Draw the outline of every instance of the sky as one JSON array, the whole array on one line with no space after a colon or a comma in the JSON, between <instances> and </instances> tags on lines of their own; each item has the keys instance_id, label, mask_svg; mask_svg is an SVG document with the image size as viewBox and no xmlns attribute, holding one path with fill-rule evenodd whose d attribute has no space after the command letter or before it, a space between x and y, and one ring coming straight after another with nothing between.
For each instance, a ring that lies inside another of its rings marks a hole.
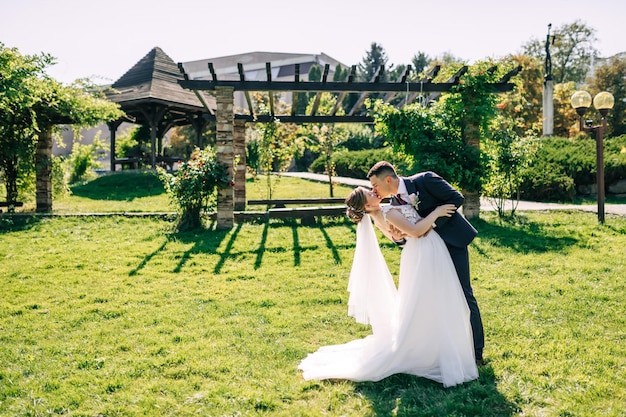
<instances>
[{"instance_id":1,"label":"sky","mask_svg":"<svg viewBox=\"0 0 626 417\"><path fill-rule=\"evenodd\" d=\"M579 20L596 31L596 48L604 58L626 50L626 38L623 27L626 23L626 0L531 0L516 1L500 0L377 0L321 0L309 1L283 0L264 1L244 0L187 0L169 1L146 0L0 0L0 42L25 54L49 53L58 62L46 72L59 81L68 84L78 78L90 78L98 83L113 83L157 45L177 63L257 51L314 54L324 53L347 65L360 64L374 41L385 49L389 64L408 64L416 53L423 52L432 58L449 53L468 62L500 57L521 52L524 45L534 39L545 40L550 22L553 30Z\"/></svg>"}]
</instances>

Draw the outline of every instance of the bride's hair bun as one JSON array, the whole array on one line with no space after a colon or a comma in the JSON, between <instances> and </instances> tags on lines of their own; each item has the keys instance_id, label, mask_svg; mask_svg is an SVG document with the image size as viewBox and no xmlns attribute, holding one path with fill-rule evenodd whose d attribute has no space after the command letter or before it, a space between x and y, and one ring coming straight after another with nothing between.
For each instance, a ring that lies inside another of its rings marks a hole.
<instances>
[{"instance_id":1,"label":"bride's hair bun","mask_svg":"<svg viewBox=\"0 0 626 417\"><path fill-rule=\"evenodd\" d=\"M366 213L365 206L367 202L367 198L365 194L365 189L361 187L356 187L348 196L345 201L347 207L346 212L346 216L352 221L356 223L360 222Z\"/></svg>"},{"instance_id":2,"label":"bride's hair bun","mask_svg":"<svg viewBox=\"0 0 626 417\"><path fill-rule=\"evenodd\" d=\"M348 206L346 210L346 216L352 221L356 223L359 223L365 215L365 211L362 209L358 209L354 207L350 206Z\"/></svg>"}]
</instances>

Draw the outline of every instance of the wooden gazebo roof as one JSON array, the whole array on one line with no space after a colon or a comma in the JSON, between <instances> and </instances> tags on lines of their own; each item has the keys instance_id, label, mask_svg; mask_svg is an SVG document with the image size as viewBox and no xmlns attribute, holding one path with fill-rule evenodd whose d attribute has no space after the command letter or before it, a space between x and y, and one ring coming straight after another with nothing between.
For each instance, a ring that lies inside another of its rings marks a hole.
<instances>
[{"instance_id":1,"label":"wooden gazebo roof","mask_svg":"<svg viewBox=\"0 0 626 417\"><path fill-rule=\"evenodd\" d=\"M150 115L156 112L162 114L161 122L165 122L168 126L189 124L189 117L214 113L215 105L214 98L201 92L188 91L179 85L179 81L184 79L175 62L159 47L155 47L140 60L111 86L112 91L106 95L112 101L120 104L122 110L139 124L149 124Z\"/></svg>"}]
</instances>

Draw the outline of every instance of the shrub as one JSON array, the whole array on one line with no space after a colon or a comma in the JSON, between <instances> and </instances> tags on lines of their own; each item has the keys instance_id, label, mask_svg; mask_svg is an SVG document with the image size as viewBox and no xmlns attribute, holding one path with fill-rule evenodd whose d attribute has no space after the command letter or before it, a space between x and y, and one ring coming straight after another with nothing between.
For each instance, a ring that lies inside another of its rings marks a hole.
<instances>
[{"instance_id":1,"label":"shrub","mask_svg":"<svg viewBox=\"0 0 626 417\"><path fill-rule=\"evenodd\" d=\"M615 138L610 138L605 141L604 155L605 167L605 181L607 185L620 180L626 179L626 134Z\"/></svg>"},{"instance_id":2,"label":"shrub","mask_svg":"<svg viewBox=\"0 0 626 417\"><path fill-rule=\"evenodd\" d=\"M96 136L93 143L89 145L84 145L77 142L73 144L72 151L69 159L70 171L70 176L69 181L71 184L86 178L89 170L100 166L96 159L103 153L106 147L104 143Z\"/></svg>"},{"instance_id":3,"label":"shrub","mask_svg":"<svg viewBox=\"0 0 626 417\"><path fill-rule=\"evenodd\" d=\"M569 139L556 137L550 138L543 138L539 141L540 146L533 160L523 174L524 179L521 187L522 191L522 198L532 200L546 200L569 201L573 200L579 187L596 183L596 147L594 138L582 135L575 139ZM626 178L626 135L604 139L605 187L616 181Z\"/></svg>"},{"instance_id":4,"label":"shrub","mask_svg":"<svg viewBox=\"0 0 626 417\"><path fill-rule=\"evenodd\" d=\"M572 201L576 195L575 186L573 179L565 173L562 166L545 160L535 164L523 172L524 180L520 187L522 199L534 200L541 201L545 200Z\"/></svg>"},{"instance_id":5,"label":"shrub","mask_svg":"<svg viewBox=\"0 0 626 417\"><path fill-rule=\"evenodd\" d=\"M404 160L393 152L391 148L383 148L381 149L350 151L341 151L333 155L333 159L336 175L340 176L365 179L370 168L377 162L385 159L395 165L399 174L407 174L411 173L411 166ZM309 168L311 172L324 173L325 165L323 158L318 158L313 162Z\"/></svg>"},{"instance_id":6,"label":"shrub","mask_svg":"<svg viewBox=\"0 0 626 417\"><path fill-rule=\"evenodd\" d=\"M208 148L203 150L196 148L192 154L190 160L183 162L174 174L170 174L162 168L157 168L159 176L163 183L166 191L177 206L181 214L178 225L179 230L186 230L198 228L202 225L201 218L202 212L215 208L217 201L217 190L223 188L234 185L233 179L235 175L230 175L226 166L218 162L214 151Z\"/></svg>"}]
</instances>

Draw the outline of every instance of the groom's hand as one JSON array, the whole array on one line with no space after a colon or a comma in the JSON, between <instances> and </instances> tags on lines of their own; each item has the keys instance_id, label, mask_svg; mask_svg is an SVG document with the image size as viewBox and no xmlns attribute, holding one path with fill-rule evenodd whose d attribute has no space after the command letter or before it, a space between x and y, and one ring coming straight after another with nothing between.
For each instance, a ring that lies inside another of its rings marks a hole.
<instances>
[{"instance_id":1,"label":"groom's hand","mask_svg":"<svg viewBox=\"0 0 626 417\"><path fill-rule=\"evenodd\" d=\"M403 232L399 229L390 223L387 223L387 226L391 235L392 241L397 245L403 247L406 242L406 238L407 234Z\"/></svg>"}]
</instances>

